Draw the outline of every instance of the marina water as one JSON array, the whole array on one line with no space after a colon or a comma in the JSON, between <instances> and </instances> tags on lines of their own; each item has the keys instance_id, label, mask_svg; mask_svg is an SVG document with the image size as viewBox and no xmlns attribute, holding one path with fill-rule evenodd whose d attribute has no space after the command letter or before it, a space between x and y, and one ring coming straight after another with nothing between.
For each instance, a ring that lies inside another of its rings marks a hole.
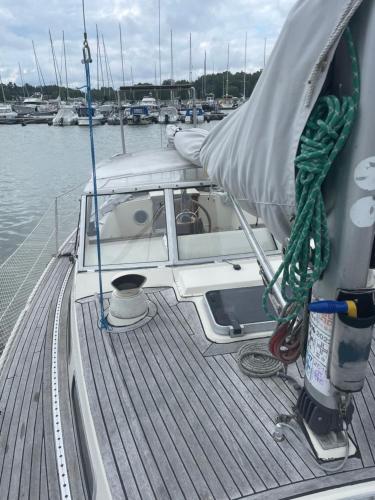
<instances>
[{"instance_id":1,"label":"marina water","mask_svg":"<svg viewBox=\"0 0 375 500\"><path fill-rule=\"evenodd\" d=\"M28 125L24 127L17 125L2 125L0 129L1 159L0 168L0 264L10 255L32 230L44 212L56 196L87 180L91 174L91 162L88 129L76 126L58 127L43 125ZM127 152L133 152L166 146L165 125L125 126L125 132ZM121 151L120 126L103 125L95 127L94 134L97 163ZM213 122L200 125L205 128L210 128L219 122ZM180 124L182 128L190 125Z\"/></svg>"}]
</instances>

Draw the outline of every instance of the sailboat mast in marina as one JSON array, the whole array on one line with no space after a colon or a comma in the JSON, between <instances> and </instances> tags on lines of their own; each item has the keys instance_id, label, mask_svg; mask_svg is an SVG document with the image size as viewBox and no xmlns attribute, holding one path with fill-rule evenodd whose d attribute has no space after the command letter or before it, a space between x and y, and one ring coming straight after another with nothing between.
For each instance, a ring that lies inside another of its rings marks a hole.
<instances>
[{"instance_id":1,"label":"sailboat mast in marina","mask_svg":"<svg viewBox=\"0 0 375 500\"><path fill-rule=\"evenodd\" d=\"M246 98L246 80L247 62L247 31L245 34L245 39L244 58L244 70L243 89L243 99L245 102Z\"/></svg>"},{"instance_id":2,"label":"sailboat mast in marina","mask_svg":"<svg viewBox=\"0 0 375 500\"><path fill-rule=\"evenodd\" d=\"M66 92L66 96L67 102L69 99L69 89L68 80L67 61L66 52L65 37L64 30L62 33L63 55L64 55L64 60L65 78Z\"/></svg>"},{"instance_id":3,"label":"sailboat mast in marina","mask_svg":"<svg viewBox=\"0 0 375 500\"><path fill-rule=\"evenodd\" d=\"M189 82L191 85L192 81L192 48L191 35L191 31L189 34Z\"/></svg>"},{"instance_id":4,"label":"sailboat mast in marina","mask_svg":"<svg viewBox=\"0 0 375 500\"><path fill-rule=\"evenodd\" d=\"M50 29L49 30L49 35L51 50L53 62L54 70L55 75L56 85L58 89L58 96L60 99L61 87L61 75L59 75L56 57L53 40L52 37Z\"/></svg>"},{"instance_id":5,"label":"sailboat mast in marina","mask_svg":"<svg viewBox=\"0 0 375 500\"><path fill-rule=\"evenodd\" d=\"M28 96L28 92L27 87L24 83L23 77L22 70L20 63L21 62L18 62L18 66L20 79L23 90L23 97L26 98L24 97Z\"/></svg>"}]
</instances>

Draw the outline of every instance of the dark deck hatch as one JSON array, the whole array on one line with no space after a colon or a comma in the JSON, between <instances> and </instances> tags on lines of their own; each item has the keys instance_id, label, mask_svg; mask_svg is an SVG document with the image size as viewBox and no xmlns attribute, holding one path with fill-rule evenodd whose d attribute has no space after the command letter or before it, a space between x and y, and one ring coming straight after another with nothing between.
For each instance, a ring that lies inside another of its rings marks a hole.
<instances>
[{"instance_id":1,"label":"dark deck hatch","mask_svg":"<svg viewBox=\"0 0 375 500\"><path fill-rule=\"evenodd\" d=\"M264 290L264 286L248 287L210 291L206 292L206 301L209 309L211 322L216 333L234 336L258 332L269 331L273 329L274 322L269 320L262 308L262 297ZM272 304L269 310L273 310Z\"/></svg>"}]
</instances>

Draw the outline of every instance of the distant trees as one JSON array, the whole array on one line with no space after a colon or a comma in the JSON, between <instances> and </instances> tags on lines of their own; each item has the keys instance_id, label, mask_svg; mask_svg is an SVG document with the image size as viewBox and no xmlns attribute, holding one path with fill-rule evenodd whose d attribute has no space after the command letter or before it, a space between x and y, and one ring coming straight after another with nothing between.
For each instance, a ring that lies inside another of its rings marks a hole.
<instances>
[{"instance_id":1,"label":"distant trees","mask_svg":"<svg viewBox=\"0 0 375 500\"><path fill-rule=\"evenodd\" d=\"M191 84L196 88L197 98L202 99L206 98L204 94L213 93L216 98L221 98L226 91L226 72L214 74L207 74L205 80L203 75L199 77ZM40 88L25 83L25 87L18 86L14 83L10 82L3 85L4 92L6 100L20 100L26 95L31 95L36 92L41 92ZM228 93L235 97L243 97L244 72L233 73L229 72L228 79ZM106 88L102 87L100 90L92 89L93 99L97 101L114 100L116 97L116 91L112 88ZM42 89L45 98L55 99L60 95L62 100L66 99L67 93L64 87L60 88L55 85L48 85ZM261 71L246 74L246 97L249 97L255 86L259 78ZM78 97L84 97L84 93L81 90L69 88L69 97L73 98ZM130 100L140 100L144 95L143 91L135 91L126 97ZM163 100L169 99L170 95L169 91L163 91L158 97ZM182 99L188 98L188 91L182 91L178 97ZM177 84L188 83L187 79L174 82ZM170 84L170 80L165 80L162 84ZM142 83L138 85L143 85L147 84L152 85L152 83Z\"/></svg>"}]
</instances>

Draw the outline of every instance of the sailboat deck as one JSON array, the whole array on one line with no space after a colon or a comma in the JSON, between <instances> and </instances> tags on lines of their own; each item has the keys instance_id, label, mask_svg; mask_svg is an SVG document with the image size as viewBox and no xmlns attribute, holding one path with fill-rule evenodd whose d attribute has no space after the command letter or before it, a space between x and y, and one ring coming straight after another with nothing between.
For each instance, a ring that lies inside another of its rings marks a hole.
<instances>
[{"instance_id":1,"label":"sailboat deck","mask_svg":"<svg viewBox=\"0 0 375 500\"><path fill-rule=\"evenodd\" d=\"M363 392L355 396L356 409L351 434L360 449L360 456L349 460L343 472L327 475L319 469L303 448L294 441L273 442L272 435L276 415L290 411L296 399L295 389L280 379L249 379L240 372L236 363L236 351L242 343L214 344L205 338L194 303L178 302L172 289L148 289L147 293L152 305L150 318L133 328L99 332L96 298L88 297L76 303L81 348L92 414L113 498L144 499L286 499L307 493L375 478L375 401L374 348L371 353L369 373ZM59 293L65 277L72 269L67 257L55 260L41 282L19 327L0 375L0 498L60 498L52 409L52 331ZM69 393L67 362L67 342L69 290L68 286L62 308L59 344L60 403L64 443L72 498L88 498ZM299 366L292 366L290 374L300 377Z\"/></svg>"},{"instance_id":2,"label":"sailboat deck","mask_svg":"<svg viewBox=\"0 0 375 500\"><path fill-rule=\"evenodd\" d=\"M59 499L60 493L53 423L52 400L52 337L54 320L57 303L62 284L72 267L67 257L60 257L52 262L40 283L26 313L18 327L0 375L0 499L28 498L33 499ZM74 479L71 483L72 498L83 499L87 497L81 475L70 403L67 370L66 346L67 338L67 322L69 299L69 286L62 305L59 343L58 348L59 360L60 398L65 402L61 406L61 415L68 472L68 476Z\"/></svg>"},{"instance_id":3,"label":"sailboat deck","mask_svg":"<svg viewBox=\"0 0 375 500\"><path fill-rule=\"evenodd\" d=\"M242 343L214 344L206 339L194 303L178 302L173 289L146 289L153 311L149 318L130 328L115 328L108 332L101 332L98 327L98 309L95 297L88 297L76 302L78 328L91 409L102 455L113 497L133 499L236 499L245 498L266 500L293 498L298 495L375 478L375 404L374 349L371 353L371 366L363 392L355 396L356 410L350 434L359 447L360 455L349 459L342 473L325 474L295 440L276 443L271 436L278 413L289 413L296 400L296 393L290 385L278 378L250 379L239 371L236 361L236 351ZM300 367L292 366L289 373L300 379Z\"/></svg>"}]
</instances>

